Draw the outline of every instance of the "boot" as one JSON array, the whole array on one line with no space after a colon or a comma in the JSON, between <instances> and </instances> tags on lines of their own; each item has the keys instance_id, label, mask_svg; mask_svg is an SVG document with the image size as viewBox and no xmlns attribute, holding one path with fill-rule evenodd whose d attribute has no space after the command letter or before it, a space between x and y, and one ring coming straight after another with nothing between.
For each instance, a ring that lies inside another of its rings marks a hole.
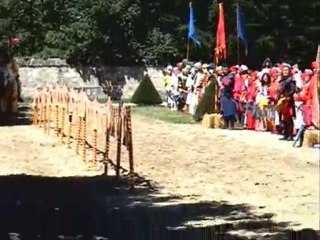
<instances>
[{"instance_id":1,"label":"boot","mask_svg":"<svg viewBox=\"0 0 320 240\"><path fill-rule=\"evenodd\" d=\"M289 136L288 122L286 121L287 122L283 122L283 137L278 140L287 140Z\"/></svg>"},{"instance_id":2,"label":"boot","mask_svg":"<svg viewBox=\"0 0 320 240\"><path fill-rule=\"evenodd\" d=\"M229 125L229 130L234 130L235 126L235 121L234 120L230 120Z\"/></svg>"},{"instance_id":3,"label":"boot","mask_svg":"<svg viewBox=\"0 0 320 240\"><path fill-rule=\"evenodd\" d=\"M229 119L228 118L224 118L224 129L228 129L229 127Z\"/></svg>"}]
</instances>

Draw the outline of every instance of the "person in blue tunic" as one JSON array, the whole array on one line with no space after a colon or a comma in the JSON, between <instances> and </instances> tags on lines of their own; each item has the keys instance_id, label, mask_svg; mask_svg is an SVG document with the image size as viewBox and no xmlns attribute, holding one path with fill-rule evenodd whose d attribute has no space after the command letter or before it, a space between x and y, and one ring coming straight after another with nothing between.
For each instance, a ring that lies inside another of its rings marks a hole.
<instances>
[{"instance_id":1,"label":"person in blue tunic","mask_svg":"<svg viewBox=\"0 0 320 240\"><path fill-rule=\"evenodd\" d=\"M224 121L225 127L226 128L230 129L234 129L235 121L236 121L237 107L236 102L233 98L234 80L234 74L229 73L229 75L226 71L225 74L221 79L220 97L221 109L221 113Z\"/></svg>"}]
</instances>

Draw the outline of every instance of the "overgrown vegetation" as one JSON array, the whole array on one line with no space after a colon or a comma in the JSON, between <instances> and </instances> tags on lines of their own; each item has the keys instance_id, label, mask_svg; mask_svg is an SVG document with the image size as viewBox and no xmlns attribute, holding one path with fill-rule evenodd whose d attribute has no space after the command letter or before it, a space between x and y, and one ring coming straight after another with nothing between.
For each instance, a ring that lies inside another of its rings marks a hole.
<instances>
[{"instance_id":1,"label":"overgrown vegetation","mask_svg":"<svg viewBox=\"0 0 320 240\"><path fill-rule=\"evenodd\" d=\"M157 105L162 103L163 102L160 95L159 94L152 81L148 75L145 75L132 97L131 102L140 105Z\"/></svg>"},{"instance_id":2,"label":"overgrown vegetation","mask_svg":"<svg viewBox=\"0 0 320 240\"><path fill-rule=\"evenodd\" d=\"M1 0L0 5L0 35L3 39L2 43L5 44L9 36L18 36L22 41L19 53L22 56L59 57L68 59L69 63L78 64L93 64L124 65L134 65L147 63L155 65L180 60L186 56L188 13L188 1L176 0L167 1L153 0L148 1L136 0L59 0ZM268 56L275 60L286 58L307 63L314 59L317 45L320 38L320 14L320 2L313 0L296 1L286 0L281 1L275 0L242 0L249 40L249 54L246 58L241 50L242 59L246 63L253 66L261 63L264 58ZM190 55L193 60L201 59L205 61L211 61L215 39L217 19L217 0L193 1L196 20L196 27L201 43L201 48L190 47ZM233 62L237 60L236 27L236 11L235 6L236 0L224 0L229 59Z\"/></svg>"}]
</instances>

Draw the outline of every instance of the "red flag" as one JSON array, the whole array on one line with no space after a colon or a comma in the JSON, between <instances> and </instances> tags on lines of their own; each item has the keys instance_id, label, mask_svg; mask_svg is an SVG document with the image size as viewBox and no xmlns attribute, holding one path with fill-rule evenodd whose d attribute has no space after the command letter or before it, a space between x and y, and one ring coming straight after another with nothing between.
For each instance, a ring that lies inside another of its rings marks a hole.
<instances>
[{"instance_id":1,"label":"red flag","mask_svg":"<svg viewBox=\"0 0 320 240\"><path fill-rule=\"evenodd\" d=\"M218 63L220 59L221 59L225 60L227 56L226 40L225 33L225 23L224 16L223 3L219 3L219 14L217 30L216 39L215 58L216 65Z\"/></svg>"}]
</instances>

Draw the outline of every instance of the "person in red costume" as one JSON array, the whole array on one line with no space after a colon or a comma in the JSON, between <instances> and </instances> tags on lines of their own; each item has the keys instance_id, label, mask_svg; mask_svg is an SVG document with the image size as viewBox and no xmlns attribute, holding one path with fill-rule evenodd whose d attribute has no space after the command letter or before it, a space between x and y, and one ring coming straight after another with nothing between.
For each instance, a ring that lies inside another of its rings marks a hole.
<instances>
[{"instance_id":1,"label":"person in red costume","mask_svg":"<svg viewBox=\"0 0 320 240\"><path fill-rule=\"evenodd\" d=\"M291 73L291 66L288 64L284 63L283 65L282 63L282 76L280 81L279 82L279 87L277 97L279 107L282 118L283 127L284 129L283 136L284 137L279 140L284 140L291 141L293 140L294 130L293 118L295 117L295 110L294 97L293 97L296 91L296 85Z\"/></svg>"},{"instance_id":2,"label":"person in red costume","mask_svg":"<svg viewBox=\"0 0 320 240\"><path fill-rule=\"evenodd\" d=\"M311 125L311 118L310 91L310 81L313 74L314 73L310 70L306 69L302 75L301 77L302 83L301 81L301 86L298 92L294 94L294 99L296 103L300 103L300 105L296 110L296 118L295 120L297 125L296 128L297 135L294 137L295 143L299 140L299 145L296 147L301 147L303 143L305 130Z\"/></svg>"},{"instance_id":3,"label":"person in red costume","mask_svg":"<svg viewBox=\"0 0 320 240\"><path fill-rule=\"evenodd\" d=\"M237 101L237 114L239 123L244 127L245 115L245 107L246 103L245 98L246 86L246 82L248 78L248 67L247 67L243 65L238 69L238 73L235 77L235 84L233 92L234 99Z\"/></svg>"},{"instance_id":4,"label":"person in red costume","mask_svg":"<svg viewBox=\"0 0 320 240\"><path fill-rule=\"evenodd\" d=\"M257 74L256 72L252 72L249 76L248 74L248 80L246 86L246 92L245 97L246 101L245 114L245 128L249 130L255 130L256 120L254 117L255 107L255 100L257 92L257 88L256 83Z\"/></svg>"},{"instance_id":5,"label":"person in red costume","mask_svg":"<svg viewBox=\"0 0 320 240\"><path fill-rule=\"evenodd\" d=\"M320 62L318 62L314 61L311 66L313 66L312 67L314 74L310 82L310 92L311 112L311 119L312 125L318 129L320 129L320 125L319 100L319 94L318 90L319 84L320 64Z\"/></svg>"},{"instance_id":6,"label":"person in red costume","mask_svg":"<svg viewBox=\"0 0 320 240\"><path fill-rule=\"evenodd\" d=\"M296 94L295 95L295 100L300 101L304 104L302 106L301 108L304 126L309 127L311 124L311 101L310 82L311 80L313 75L313 71L308 69L306 69L303 74L302 77L302 86L301 91Z\"/></svg>"},{"instance_id":7,"label":"person in red costume","mask_svg":"<svg viewBox=\"0 0 320 240\"><path fill-rule=\"evenodd\" d=\"M279 82L281 79L281 70L279 67L275 67L270 70L270 74L271 80L269 91L270 101L270 105L272 105L273 120L272 122L273 126L273 130L272 133L277 134L281 134L282 131L279 112L276 108L277 96L277 92L279 88Z\"/></svg>"}]
</instances>

